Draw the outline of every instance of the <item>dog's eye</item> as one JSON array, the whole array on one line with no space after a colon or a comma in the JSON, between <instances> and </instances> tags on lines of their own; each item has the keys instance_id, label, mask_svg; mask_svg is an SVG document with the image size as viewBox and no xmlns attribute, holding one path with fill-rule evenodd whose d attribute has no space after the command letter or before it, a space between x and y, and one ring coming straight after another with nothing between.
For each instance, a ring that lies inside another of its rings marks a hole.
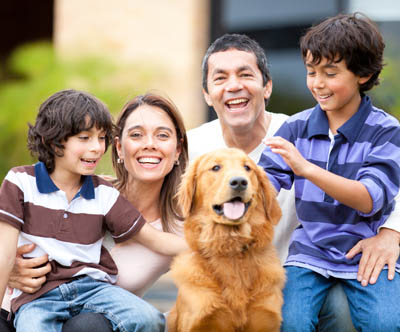
<instances>
[{"instance_id":1,"label":"dog's eye","mask_svg":"<svg viewBox=\"0 0 400 332\"><path fill-rule=\"evenodd\" d=\"M244 168L246 171L250 171L251 170L249 166L245 165L244 164Z\"/></svg>"},{"instance_id":2,"label":"dog's eye","mask_svg":"<svg viewBox=\"0 0 400 332\"><path fill-rule=\"evenodd\" d=\"M221 168L221 166L219 165L214 165L211 170L216 172L220 170Z\"/></svg>"}]
</instances>

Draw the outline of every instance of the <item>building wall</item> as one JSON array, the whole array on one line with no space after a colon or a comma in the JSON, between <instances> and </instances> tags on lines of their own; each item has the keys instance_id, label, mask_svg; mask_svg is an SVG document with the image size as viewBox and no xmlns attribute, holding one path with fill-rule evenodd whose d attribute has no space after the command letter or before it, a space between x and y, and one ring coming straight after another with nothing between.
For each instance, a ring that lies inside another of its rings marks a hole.
<instances>
[{"instance_id":1,"label":"building wall","mask_svg":"<svg viewBox=\"0 0 400 332\"><path fill-rule=\"evenodd\" d=\"M57 50L61 55L69 57L85 54L105 54L120 62L121 66L132 64L142 64L153 69L150 87L165 93L175 102L183 114L187 127L191 128L203 122L206 117L206 110L201 91L201 60L208 45L209 27L209 2L204 0L117 0L113 1L105 0L55 0L54 43Z\"/></svg>"}]
</instances>

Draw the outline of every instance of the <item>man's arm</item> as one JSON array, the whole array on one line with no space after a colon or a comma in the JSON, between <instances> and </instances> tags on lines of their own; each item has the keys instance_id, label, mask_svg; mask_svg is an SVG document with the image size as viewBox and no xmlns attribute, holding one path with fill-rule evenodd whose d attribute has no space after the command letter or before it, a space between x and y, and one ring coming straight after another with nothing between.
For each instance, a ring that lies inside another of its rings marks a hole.
<instances>
[{"instance_id":1,"label":"man's arm","mask_svg":"<svg viewBox=\"0 0 400 332\"><path fill-rule=\"evenodd\" d=\"M400 241L400 233L394 230L387 228L381 228L378 234L370 238L359 241L347 254L346 256L349 260L359 253L362 253L359 265L359 268L357 276L357 280L364 286L375 283L385 265L388 265L388 279L391 280L395 277L395 265L400 253L400 249L399 245Z\"/></svg>"},{"instance_id":2,"label":"man's arm","mask_svg":"<svg viewBox=\"0 0 400 332\"><path fill-rule=\"evenodd\" d=\"M400 194L398 194L395 199L396 203L395 207L387 220L380 228L377 235L373 237L359 241L348 253L346 257L350 259L362 252L357 278L365 287L368 283L374 284L384 266L388 265L388 279L391 280L395 277L395 265L400 253Z\"/></svg>"},{"instance_id":3,"label":"man's arm","mask_svg":"<svg viewBox=\"0 0 400 332\"><path fill-rule=\"evenodd\" d=\"M4 295L6 289L9 276L14 264L19 231L18 229L5 222L0 221L0 276L0 304L3 300Z\"/></svg>"}]
</instances>

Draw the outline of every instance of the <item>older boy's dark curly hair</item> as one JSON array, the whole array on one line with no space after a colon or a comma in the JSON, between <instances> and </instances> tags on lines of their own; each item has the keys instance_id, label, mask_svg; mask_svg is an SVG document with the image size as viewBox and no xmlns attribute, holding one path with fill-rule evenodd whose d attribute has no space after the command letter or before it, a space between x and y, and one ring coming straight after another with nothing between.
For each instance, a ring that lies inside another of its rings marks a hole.
<instances>
[{"instance_id":1,"label":"older boy's dark curly hair","mask_svg":"<svg viewBox=\"0 0 400 332\"><path fill-rule=\"evenodd\" d=\"M33 156L37 157L39 161L44 163L49 173L53 173L55 166L54 156L62 157L64 147L63 143L70 137L96 126L96 128L104 130L106 138L105 143L107 148L111 141L113 127L111 115L106 105L96 98L88 93L71 89L60 91L52 95L44 102L41 105L34 125L28 124L29 128L28 135L28 148Z\"/></svg>"},{"instance_id":2,"label":"older boy's dark curly hair","mask_svg":"<svg viewBox=\"0 0 400 332\"><path fill-rule=\"evenodd\" d=\"M372 76L366 83L360 85L360 92L368 91L375 85L379 84L379 75L383 67L383 53L385 46L383 38L377 26L367 17L360 13L355 13L351 14L342 14L329 18L310 28L300 40L300 46L304 62L310 52L313 64L319 64L322 58L326 58L329 62L339 62L344 60L349 70L359 77Z\"/></svg>"}]
</instances>

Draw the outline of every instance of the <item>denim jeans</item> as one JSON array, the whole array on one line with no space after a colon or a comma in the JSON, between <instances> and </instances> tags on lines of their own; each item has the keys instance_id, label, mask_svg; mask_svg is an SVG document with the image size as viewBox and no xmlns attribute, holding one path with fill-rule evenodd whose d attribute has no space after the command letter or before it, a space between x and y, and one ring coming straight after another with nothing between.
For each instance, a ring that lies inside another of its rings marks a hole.
<instances>
[{"instance_id":1,"label":"denim jeans","mask_svg":"<svg viewBox=\"0 0 400 332\"><path fill-rule=\"evenodd\" d=\"M284 290L284 304L282 309L283 319L281 331L285 332L310 331L315 331L318 321L318 314L325 299L327 293L331 286L337 282L341 284L349 302L350 313L354 326L358 331L383 332L400 331L400 307L398 304L398 294L400 294L400 277L398 274L391 282L387 278L387 270L383 270L375 284L364 287L356 280L341 279L333 278L328 279L310 270L303 268L290 266L285 268L286 270L287 281Z\"/></svg>"},{"instance_id":2,"label":"denim jeans","mask_svg":"<svg viewBox=\"0 0 400 332\"><path fill-rule=\"evenodd\" d=\"M323 304L319 314L318 323L318 332L356 332L351 319L349 306L347 298L341 283L337 282L328 290L327 296Z\"/></svg>"},{"instance_id":3,"label":"denim jeans","mask_svg":"<svg viewBox=\"0 0 400 332\"><path fill-rule=\"evenodd\" d=\"M103 282L97 281L89 277L85 277L62 285L48 292L37 299L20 307L16 313L14 322L17 332L24 332L28 331L33 332L61 332L63 323L73 316L83 312L94 312L102 314L111 322L113 329L122 332L134 332L138 331L149 332L164 331L165 319L162 313L145 301L131 293L119 287Z\"/></svg>"}]
</instances>

